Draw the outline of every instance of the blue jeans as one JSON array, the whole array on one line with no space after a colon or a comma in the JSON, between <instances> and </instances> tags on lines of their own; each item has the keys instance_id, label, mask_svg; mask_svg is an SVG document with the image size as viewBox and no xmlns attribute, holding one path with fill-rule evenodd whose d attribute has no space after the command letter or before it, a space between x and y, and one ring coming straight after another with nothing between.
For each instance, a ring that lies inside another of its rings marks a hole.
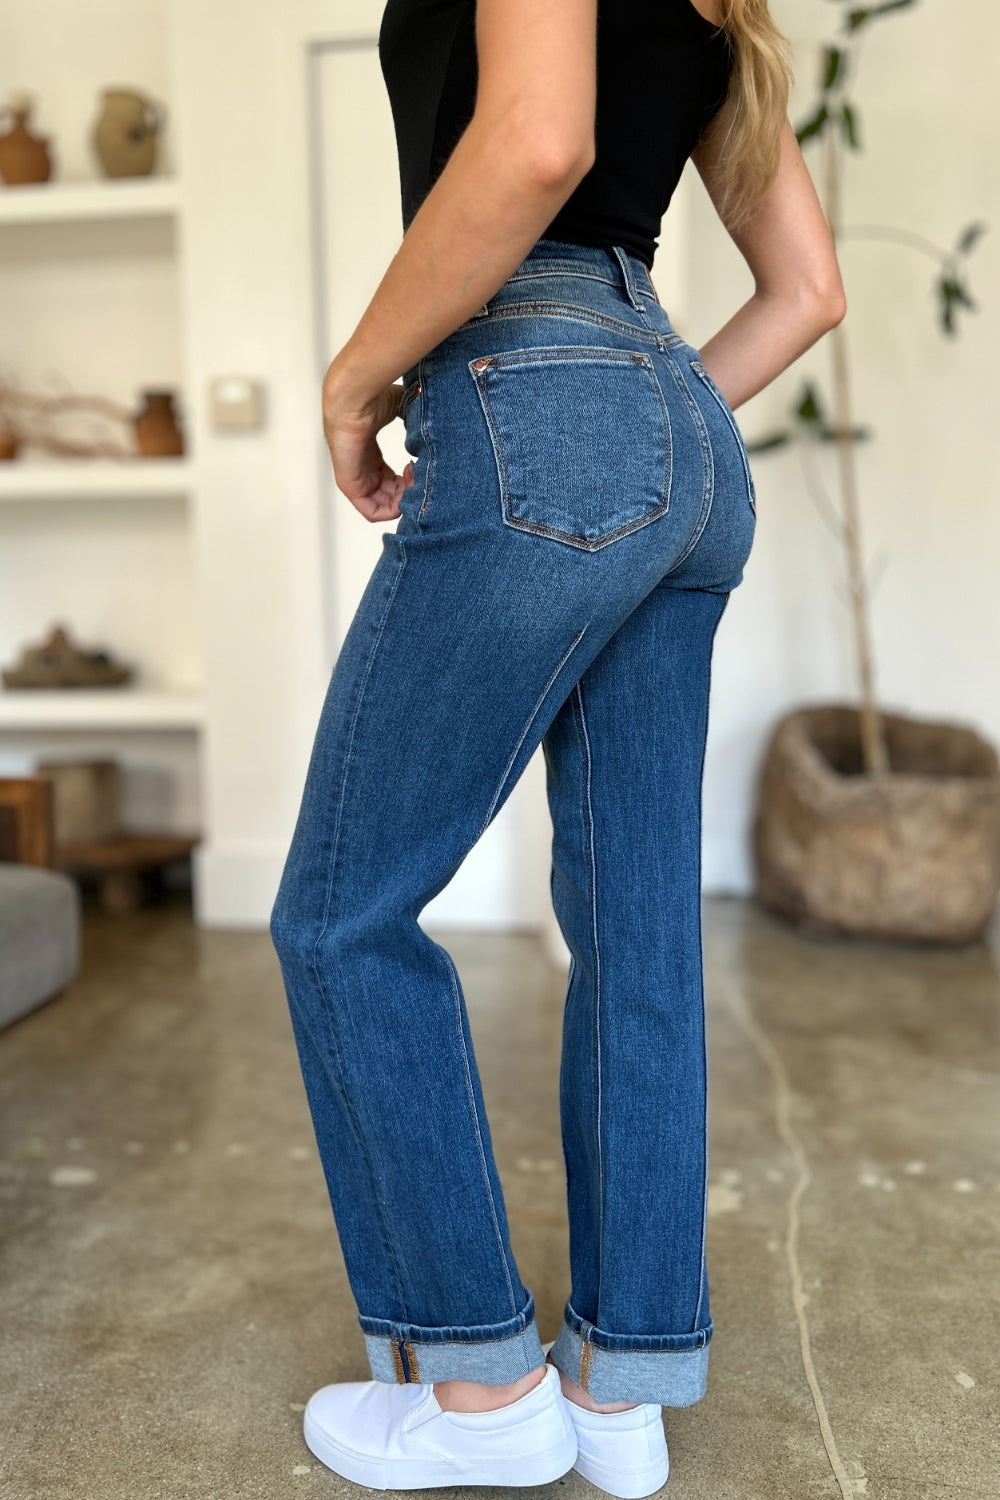
<instances>
[{"instance_id":1,"label":"blue jeans","mask_svg":"<svg viewBox=\"0 0 1000 1500\"><path fill-rule=\"evenodd\" d=\"M553 825L551 897L572 958L565 1006L559 1092L568 1195L571 1285L552 1359L597 1399L688 1405L704 1396L712 1326L705 1261L706 1073L700 898L701 796L713 634L752 547L756 503L747 454L732 413L691 347L674 332L640 260L623 251L541 239L488 303L405 373L402 415L415 474L344 641L324 701L293 835L270 920L329 1194L373 1378L391 1382L473 1381L506 1385L544 1363L533 1299L515 1264L462 990L452 958L417 921L490 824L541 742Z\"/></svg>"}]
</instances>

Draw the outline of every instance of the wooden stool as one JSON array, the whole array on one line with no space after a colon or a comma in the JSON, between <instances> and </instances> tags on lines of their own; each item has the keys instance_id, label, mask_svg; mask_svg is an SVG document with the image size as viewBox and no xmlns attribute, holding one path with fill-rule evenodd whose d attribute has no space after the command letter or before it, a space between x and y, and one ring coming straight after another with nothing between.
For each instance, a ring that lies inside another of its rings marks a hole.
<instances>
[{"instance_id":1,"label":"wooden stool","mask_svg":"<svg viewBox=\"0 0 1000 1500\"><path fill-rule=\"evenodd\" d=\"M200 841L200 836L177 836L162 834L122 834L99 840L56 846L54 865L72 874L97 877L100 906L105 912L116 915L133 912L143 904L150 875L160 877L164 865L189 854Z\"/></svg>"}]
</instances>

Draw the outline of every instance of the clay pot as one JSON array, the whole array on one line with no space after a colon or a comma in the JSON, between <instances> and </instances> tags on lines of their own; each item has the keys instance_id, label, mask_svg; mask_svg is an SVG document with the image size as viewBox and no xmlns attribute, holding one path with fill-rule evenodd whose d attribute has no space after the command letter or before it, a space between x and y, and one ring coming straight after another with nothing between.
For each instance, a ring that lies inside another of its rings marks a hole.
<instances>
[{"instance_id":1,"label":"clay pot","mask_svg":"<svg viewBox=\"0 0 1000 1500\"><path fill-rule=\"evenodd\" d=\"M151 175L155 164L158 135L164 119L164 109L149 98L135 91L117 88L103 90L103 105L92 134L93 146L106 176L116 178Z\"/></svg>"},{"instance_id":2,"label":"clay pot","mask_svg":"<svg viewBox=\"0 0 1000 1500\"><path fill-rule=\"evenodd\" d=\"M31 107L27 99L16 95L4 112L11 121L10 127L0 138L0 175L8 186L49 181L51 173L51 160L48 149L48 139L32 135L28 126Z\"/></svg>"},{"instance_id":3,"label":"clay pot","mask_svg":"<svg viewBox=\"0 0 1000 1500\"><path fill-rule=\"evenodd\" d=\"M174 409L172 391L148 391L142 393L144 401L143 407L133 418L133 426L140 453L144 456L181 456L184 450L183 434Z\"/></svg>"},{"instance_id":4,"label":"clay pot","mask_svg":"<svg viewBox=\"0 0 1000 1500\"><path fill-rule=\"evenodd\" d=\"M980 936L993 918L1000 884L1000 770L995 749L969 727L882 713L891 771L879 777L863 773L857 709L843 704L794 711L778 722L766 750L752 835L758 898L763 905L799 926L841 934L916 942L961 943Z\"/></svg>"}]
</instances>

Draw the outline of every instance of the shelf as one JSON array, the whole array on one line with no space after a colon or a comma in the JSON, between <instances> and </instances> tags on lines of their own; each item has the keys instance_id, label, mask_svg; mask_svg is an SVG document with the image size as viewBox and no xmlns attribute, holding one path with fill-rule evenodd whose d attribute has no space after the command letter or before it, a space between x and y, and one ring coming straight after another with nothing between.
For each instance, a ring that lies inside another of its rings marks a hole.
<instances>
[{"instance_id":1,"label":"shelf","mask_svg":"<svg viewBox=\"0 0 1000 1500\"><path fill-rule=\"evenodd\" d=\"M37 224L91 220L168 217L178 212L180 201L179 186L176 177L158 177L100 180L92 182L53 182L0 187L0 224Z\"/></svg>"},{"instance_id":2,"label":"shelf","mask_svg":"<svg viewBox=\"0 0 1000 1500\"><path fill-rule=\"evenodd\" d=\"M74 729L195 730L202 726L204 715L203 699L198 691L160 690L128 687L47 689L9 688L0 686L0 730Z\"/></svg>"},{"instance_id":3,"label":"shelf","mask_svg":"<svg viewBox=\"0 0 1000 1500\"><path fill-rule=\"evenodd\" d=\"M111 498L143 499L169 497L182 498L189 494L193 483L193 468L189 458L148 458L125 460L92 460L37 463L12 460L0 464L0 503L28 500L97 500Z\"/></svg>"}]
</instances>

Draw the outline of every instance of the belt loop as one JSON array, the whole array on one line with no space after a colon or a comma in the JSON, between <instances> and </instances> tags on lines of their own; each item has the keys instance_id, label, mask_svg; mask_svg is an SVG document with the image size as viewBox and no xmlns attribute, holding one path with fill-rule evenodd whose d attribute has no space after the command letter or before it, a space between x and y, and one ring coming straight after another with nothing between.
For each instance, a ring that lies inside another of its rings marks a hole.
<instances>
[{"instance_id":1,"label":"belt loop","mask_svg":"<svg viewBox=\"0 0 1000 1500\"><path fill-rule=\"evenodd\" d=\"M615 245L610 247L620 267L625 291L631 304L637 311L645 313L645 308L639 297L633 268L626 252L622 247Z\"/></svg>"}]
</instances>

